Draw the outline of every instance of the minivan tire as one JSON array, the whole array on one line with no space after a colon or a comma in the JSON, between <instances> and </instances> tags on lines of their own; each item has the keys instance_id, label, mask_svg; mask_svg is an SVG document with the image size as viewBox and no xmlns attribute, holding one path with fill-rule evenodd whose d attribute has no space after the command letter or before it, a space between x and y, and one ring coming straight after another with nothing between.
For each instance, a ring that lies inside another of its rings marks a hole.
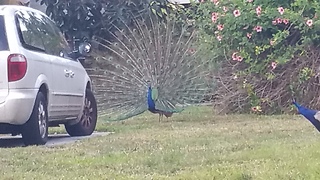
<instances>
[{"instance_id":1,"label":"minivan tire","mask_svg":"<svg viewBox=\"0 0 320 180\"><path fill-rule=\"evenodd\" d=\"M48 139L48 119L47 102L45 97L43 93L42 92L38 92L31 115L28 121L23 125L22 126L22 133L21 131L23 141L25 145L45 145Z\"/></svg>"},{"instance_id":2,"label":"minivan tire","mask_svg":"<svg viewBox=\"0 0 320 180\"><path fill-rule=\"evenodd\" d=\"M86 90L84 106L79 122L73 125L65 124L65 128L67 132L70 136L86 136L91 135L94 131L96 126L97 120L97 107L96 100L91 90Z\"/></svg>"}]
</instances>

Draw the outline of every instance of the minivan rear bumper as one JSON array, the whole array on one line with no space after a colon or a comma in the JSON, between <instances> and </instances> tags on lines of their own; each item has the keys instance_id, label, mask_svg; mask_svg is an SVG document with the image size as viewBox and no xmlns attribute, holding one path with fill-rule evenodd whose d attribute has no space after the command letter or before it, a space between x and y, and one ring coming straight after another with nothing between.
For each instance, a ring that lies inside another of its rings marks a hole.
<instances>
[{"instance_id":1,"label":"minivan rear bumper","mask_svg":"<svg viewBox=\"0 0 320 180\"><path fill-rule=\"evenodd\" d=\"M25 123L29 118L32 112L36 96L38 92L38 89L11 89L10 88L9 93L4 102L0 104L0 123L6 123L16 125L21 125Z\"/></svg>"}]
</instances>

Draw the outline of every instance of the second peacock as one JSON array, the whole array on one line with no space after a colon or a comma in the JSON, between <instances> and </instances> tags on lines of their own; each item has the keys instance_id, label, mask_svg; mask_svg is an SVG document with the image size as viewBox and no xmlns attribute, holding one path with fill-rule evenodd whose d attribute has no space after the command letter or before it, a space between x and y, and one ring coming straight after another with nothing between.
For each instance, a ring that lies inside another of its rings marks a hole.
<instances>
[{"instance_id":1,"label":"second peacock","mask_svg":"<svg viewBox=\"0 0 320 180\"><path fill-rule=\"evenodd\" d=\"M96 95L101 114L106 116L108 120L123 120L137 115L149 110L150 112L159 114L159 121L163 116L170 117L174 113L180 113L186 106L200 103L207 99L211 96L214 88L214 82L212 77L213 67L210 60L201 57L201 49L196 47L197 33L193 28L186 24L167 19L164 22L152 16L145 18L134 18L131 24L124 23L121 27L118 25L113 25L113 32L110 32L111 38L107 40L96 37L96 41L99 45L100 49L96 53L95 68L90 70L94 81Z\"/></svg>"},{"instance_id":2,"label":"second peacock","mask_svg":"<svg viewBox=\"0 0 320 180\"><path fill-rule=\"evenodd\" d=\"M315 110L307 108L299 104L294 100L293 99L293 103L294 105L297 109L299 113L299 114L303 115L306 119L310 121L316 129L320 132L320 111Z\"/></svg>"}]
</instances>

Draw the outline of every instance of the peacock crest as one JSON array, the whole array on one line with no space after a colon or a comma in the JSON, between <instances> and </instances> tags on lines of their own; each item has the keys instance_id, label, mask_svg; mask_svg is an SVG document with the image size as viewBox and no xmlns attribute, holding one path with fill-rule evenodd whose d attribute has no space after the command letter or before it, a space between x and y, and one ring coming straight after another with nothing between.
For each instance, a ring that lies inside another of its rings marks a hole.
<instances>
[{"instance_id":1,"label":"peacock crest","mask_svg":"<svg viewBox=\"0 0 320 180\"><path fill-rule=\"evenodd\" d=\"M197 31L188 25L169 18L164 20L160 20L150 15L149 17L139 18L135 17L130 25L124 23L121 27L113 25L109 40L95 37L95 43L99 48L93 53L96 58L92 67L96 67L88 70L92 77L100 113L108 118L108 120L123 120L147 111L170 117L174 113L181 112L185 106L200 103L206 98L211 96L214 85L212 77L212 66L209 59L201 58L201 51L197 46Z\"/></svg>"}]
</instances>

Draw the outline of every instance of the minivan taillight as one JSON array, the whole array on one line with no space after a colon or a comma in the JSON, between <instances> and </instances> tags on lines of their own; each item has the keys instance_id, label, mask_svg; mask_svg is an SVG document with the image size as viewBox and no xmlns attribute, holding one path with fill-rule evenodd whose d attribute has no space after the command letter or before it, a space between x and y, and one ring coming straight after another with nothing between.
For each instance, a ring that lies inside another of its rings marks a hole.
<instances>
[{"instance_id":1,"label":"minivan taillight","mask_svg":"<svg viewBox=\"0 0 320 180\"><path fill-rule=\"evenodd\" d=\"M25 76L27 69L27 60L24 55L18 54L12 54L8 56L8 80L9 82L16 81L21 79Z\"/></svg>"}]
</instances>

